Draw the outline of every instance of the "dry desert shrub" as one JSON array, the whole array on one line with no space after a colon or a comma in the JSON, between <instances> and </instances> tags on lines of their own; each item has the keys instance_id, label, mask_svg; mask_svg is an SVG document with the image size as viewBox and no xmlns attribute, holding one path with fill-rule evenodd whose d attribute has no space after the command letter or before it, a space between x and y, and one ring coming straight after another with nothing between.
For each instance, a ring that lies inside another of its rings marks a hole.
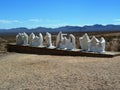
<instances>
[{"instance_id":1,"label":"dry desert shrub","mask_svg":"<svg viewBox=\"0 0 120 90\"><path fill-rule=\"evenodd\" d=\"M111 51L120 51L120 39L118 38L114 38L116 39L113 39L110 41L106 43L106 50Z\"/></svg>"},{"instance_id":2,"label":"dry desert shrub","mask_svg":"<svg viewBox=\"0 0 120 90\"><path fill-rule=\"evenodd\" d=\"M6 48L7 42L8 41L1 38L0 39L0 54L2 52L6 52L7 50Z\"/></svg>"}]
</instances>

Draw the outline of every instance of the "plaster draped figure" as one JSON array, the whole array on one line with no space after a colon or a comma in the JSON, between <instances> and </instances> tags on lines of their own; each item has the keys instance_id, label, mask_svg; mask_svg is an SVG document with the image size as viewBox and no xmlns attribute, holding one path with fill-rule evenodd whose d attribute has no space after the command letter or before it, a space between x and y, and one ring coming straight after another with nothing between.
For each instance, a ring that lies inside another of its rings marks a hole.
<instances>
[{"instance_id":1,"label":"plaster draped figure","mask_svg":"<svg viewBox=\"0 0 120 90\"><path fill-rule=\"evenodd\" d=\"M63 37L63 36L62 32L59 32L57 36L56 43L56 48L60 48L60 42L61 44L64 38Z\"/></svg>"},{"instance_id":2,"label":"plaster draped figure","mask_svg":"<svg viewBox=\"0 0 120 90\"><path fill-rule=\"evenodd\" d=\"M76 48L74 46L70 39L67 39L65 36L64 38L63 42L62 46L63 44L63 49L72 50Z\"/></svg>"},{"instance_id":3,"label":"plaster draped figure","mask_svg":"<svg viewBox=\"0 0 120 90\"><path fill-rule=\"evenodd\" d=\"M68 40L65 36L63 39L59 44L59 48L62 49L67 49L67 46Z\"/></svg>"},{"instance_id":4,"label":"plaster draped figure","mask_svg":"<svg viewBox=\"0 0 120 90\"><path fill-rule=\"evenodd\" d=\"M105 52L105 40L102 36L100 40L100 42L94 35L90 42L90 51L94 52L98 52L101 53Z\"/></svg>"},{"instance_id":5,"label":"plaster draped figure","mask_svg":"<svg viewBox=\"0 0 120 90\"><path fill-rule=\"evenodd\" d=\"M40 45L40 38L37 36L36 35L34 39L32 39L31 44L31 46L35 47L39 47Z\"/></svg>"},{"instance_id":6,"label":"plaster draped figure","mask_svg":"<svg viewBox=\"0 0 120 90\"><path fill-rule=\"evenodd\" d=\"M98 51L102 52L105 52L105 44L106 42L104 38L102 36L100 40L100 46L102 48Z\"/></svg>"},{"instance_id":7,"label":"plaster draped figure","mask_svg":"<svg viewBox=\"0 0 120 90\"><path fill-rule=\"evenodd\" d=\"M102 36L100 40L100 42L94 35L90 41L90 39L88 35L86 33L84 36L79 38L81 49L82 47L82 50L88 51L101 53L105 52L105 40Z\"/></svg>"},{"instance_id":8,"label":"plaster draped figure","mask_svg":"<svg viewBox=\"0 0 120 90\"><path fill-rule=\"evenodd\" d=\"M22 45L23 43L22 34L20 33L18 33L16 37L16 44L18 45Z\"/></svg>"},{"instance_id":9,"label":"plaster draped figure","mask_svg":"<svg viewBox=\"0 0 120 90\"><path fill-rule=\"evenodd\" d=\"M32 41L35 37L35 34L33 33L31 33L29 37L29 45L32 46Z\"/></svg>"},{"instance_id":10,"label":"plaster draped figure","mask_svg":"<svg viewBox=\"0 0 120 90\"><path fill-rule=\"evenodd\" d=\"M98 52L98 46L100 42L94 35L90 41L90 47L89 51L96 52Z\"/></svg>"},{"instance_id":11,"label":"plaster draped figure","mask_svg":"<svg viewBox=\"0 0 120 90\"><path fill-rule=\"evenodd\" d=\"M69 39L67 39L66 35L68 34L62 34L62 32L59 32L56 40L56 48L65 49L71 50L75 49L76 45L75 44L75 37L71 34L69 35Z\"/></svg>"},{"instance_id":12,"label":"plaster draped figure","mask_svg":"<svg viewBox=\"0 0 120 90\"><path fill-rule=\"evenodd\" d=\"M28 45L28 36L24 31L23 36L23 45L26 45L24 46Z\"/></svg>"},{"instance_id":13,"label":"plaster draped figure","mask_svg":"<svg viewBox=\"0 0 120 90\"><path fill-rule=\"evenodd\" d=\"M81 36L79 39L80 45L82 50L89 51L89 45L90 39L87 33L85 33L82 38Z\"/></svg>"},{"instance_id":14,"label":"plaster draped figure","mask_svg":"<svg viewBox=\"0 0 120 90\"><path fill-rule=\"evenodd\" d=\"M33 34L32 32L29 37L29 45L35 47L39 47L43 46L43 37L41 33L39 33L39 36L35 36L34 32Z\"/></svg>"},{"instance_id":15,"label":"plaster draped figure","mask_svg":"<svg viewBox=\"0 0 120 90\"><path fill-rule=\"evenodd\" d=\"M70 41L72 44L73 48L71 49L76 49L76 43L75 36L72 34L69 35Z\"/></svg>"},{"instance_id":16,"label":"plaster draped figure","mask_svg":"<svg viewBox=\"0 0 120 90\"><path fill-rule=\"evenodd\" d=\"M43 36L40 32L39 34L40 46L43 46Z\"/></svg>"},{"instance_id":17,"label":"plaster draped figure","mask_svg":"<svg viewBox=\"0 0 120 90\"><path fill-rule=\"evenodd\" d=\"M47 32L45 37L46 47L50 48L53 47L52 43L51 34Z\"/></svg>"},{"instance_id":18,"label":"plaster draped figure","mask_svg":"<svg viewBox=\"0 0 120 90\"><path fill-rule=\"evenodd\" d=\"M102 53L105 52L105 40L102 36L99 42L96 46L96 52Z\"/></svg>"},{"instance_id":19,"label":"plaster draped figure","mask_svg":"<svg viewBox=\"0 0 120 90\"><path fill-rule=\"evenodd\" d=\"M24 46L28 45L28 36L25 32L23 33L19 33L16 37L16 44L19 45L24 45Z\"/></svg>"},{"instance_id":20,"label":"plaster draped figure","mask_svg":"<svg viewBox=\"0 0 120 90\"><path fill-rule=\"evenodd\" d=\"M67 42L68 40L65 36L68 34L64 34L61 32L59 32L57 36L56 44L56 48L63 49L67 49ZM63 35L64 35L64 36L63 37Z\"/></svg>"}]
</instances>

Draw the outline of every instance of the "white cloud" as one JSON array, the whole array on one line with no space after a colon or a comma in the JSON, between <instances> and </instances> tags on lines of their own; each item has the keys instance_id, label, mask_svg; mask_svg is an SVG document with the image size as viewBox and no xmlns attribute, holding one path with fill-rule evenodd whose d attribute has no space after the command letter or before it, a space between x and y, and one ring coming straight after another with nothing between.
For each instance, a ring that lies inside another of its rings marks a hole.
<instances>
[{"instance_id":1,"label":"white cloud","mask_svg":"<svg viewBox=\"0 0 120 90\"><path fill-rule=\"evenodd\" d=\"M48 22L61 22L61 20L57 20L51 19L46 19L43 21Z\"/></svg>"},{"instance_id":2,"label":"white cloud","mask_svg":"<svg viewBox=\"0 0 120 90\"><path fill-rule=\"evenodd\" d=\"M120 21L116 22L113 22L113 24L118 25L120 25Z\"/></svg>"},{"instance_id":3,"label":"white cloud","mask_svg":"<svg viewBox=\"0 0 120 90\"><path fill-rule=\"evenodd\" d=\"M120 25L120 18L117 18L116 20L115 18L112 24L119 25Z\"/></svg>"},{"instance_id":4,"label":"white cloud","mask_svg":"<svg viewBox=\"0 0 120 90\"><path fill-rule=\"evenodd\" d=\"M49 27L52 28L50 27L55 28L63 26L66 26L70 24L66 23L58 23L56 24L47 24L42 26L45 27Z\"/></svg>"},{"instance_id":5,"label":"white cloud","mask_svg":"<svg viewBox=\"0 0 120 90\"><path fill-rule=\"evenodd\" d=\"M43 20L39 19L30 19L27 21L34 22L41 22Z\"/></svg>"},{"instance_id":6,"label":"white cloud","mask_svg":"<svg viewBox=\"0 0 120 90\"><path fill-rule=\"evenodd\" d=\"M49 23L53 23L60 22L60 20L48 19L38 19L35 18L27 20L30 22L37 22L35 23L40 22Z\"/></svg>"},{"instance_id":7,"label":"white cloud","mask_svg":"<svg viewBox=\"0 0 120 90\"><path fill-rule=\"evenodd\" d=\"M115 21L120 21L119 17L118 19L113 20Z\"/></svg>"},{"instance_id":8,"label":"white cloud","mask_svg":"<svg viewBox=\"0 0 120 90\"><path fill-rule=\"evenodd\" d=\"M0 20L0 23L3 24L10 24L15 23L19 23L21 21L15 20Z\"/></svg>"}]
</instances>

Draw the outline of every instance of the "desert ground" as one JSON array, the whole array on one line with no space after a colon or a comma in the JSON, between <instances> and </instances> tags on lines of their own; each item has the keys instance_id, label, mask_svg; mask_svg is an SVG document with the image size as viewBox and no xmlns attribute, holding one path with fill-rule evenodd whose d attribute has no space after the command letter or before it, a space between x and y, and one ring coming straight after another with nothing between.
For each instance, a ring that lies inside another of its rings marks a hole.
<instances>
[{"instance_id":1,"label":"desert ground","mask_svg":"<svg viewBox=\"0 0 120 90\"><path fill-rule=\"evenodd\" d=\"M61 56L41 55L28 54L12 53L8 53L0 56L0 90L120 90L120 56L115 57L113 58L109 58L85 57L77 56L79 57L67 56Z\"/></svg>"},{"instance_id":2,"label":"desert ground","mask_svg":"<svg viewBox=\"0 0 120 90\"><path fill-rule=\"evenodd\" d=\"M59 56L45 55L25 54L7 52L7 51L6 47L7 43L15 42L15 34L14 36L10 36L6 35L8 36L1 36L0 39L0 90L120 90L120 56L115 57L111 58L85 57L77 56L76 57L70 56ZM106 50L109 51L115 51L120 52L120 33L116 32L118 33L108 33L104 34L98 33L94 36L100 37L103 36L106 40ZM75 34L77 39L81 36L76 34ZM54 35L53 39L53 43L56 40ZM79 47L79 43L78 42L77 47Z\"/></svg>"}]
</instances>

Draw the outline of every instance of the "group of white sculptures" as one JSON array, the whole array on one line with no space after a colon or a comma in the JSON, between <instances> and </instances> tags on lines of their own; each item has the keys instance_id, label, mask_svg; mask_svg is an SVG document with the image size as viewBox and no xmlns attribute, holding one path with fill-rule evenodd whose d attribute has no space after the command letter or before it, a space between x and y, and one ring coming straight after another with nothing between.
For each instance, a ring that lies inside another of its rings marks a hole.
<instances>
[{"instance_id":1,"label":"group of white sculptures","mask_svg":"<svg viewBox=\"0 0 120 90\"><path fill-rule=\"evenodd\" d=\"M79 39L81 48L83 48L81 49L85 51L98 52L105 52L105 40L102 36L100 40L98 40L94 35L91 40L88 35L85 33L82 38L81 36Z\"/></svg>"},{"instance_id":2,"label":"group of white sculptures","mask_svg":"<svg viewBox=\"0 0 120 90\"><path fill-rule=\"evenodd\" d=\"M54 47L55 49L55 46L52 45L52 39L51 34L47 32L44 38L43 37L43 36L40 32L38 36L37 36L33 33L32 33L28 36L25 32L23 33L19 33L16 37L16 44L19 45L28 46L39 47L43 47L43 43L45 38L45 46L48 48L52 48ZM79 40L80 46L83 51L92 52L97 52L101 53L105 52L105 40L102 36L100 40L98 40L94 35L91 40L87 34L86 32L83 36L84 37L80 37ZM69 38L65 37L68 35L66 34L61 33L63 32L59 32L56 39L56 44L56 48L60 49L71 50L75 50L76 48L76 40L74 35L72 34L69 35Z\"/></svg>"}]
</instances>

